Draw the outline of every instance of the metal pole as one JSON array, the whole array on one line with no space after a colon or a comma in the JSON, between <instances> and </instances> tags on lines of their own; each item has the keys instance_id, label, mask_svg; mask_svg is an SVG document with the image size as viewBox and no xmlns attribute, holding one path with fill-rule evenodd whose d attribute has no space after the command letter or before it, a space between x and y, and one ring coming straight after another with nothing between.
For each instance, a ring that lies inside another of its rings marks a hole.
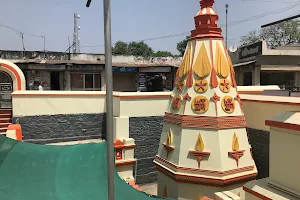
<instances>
[{"instance_id":1,"label":"metal pole","mask_svg":"<svg viewBox=\"0 0 300 200\"><path fill-rule=\"evenodd\" d=\"M114 150L113 139L114 141L113 132L113 87L112 64L112 52L111 29L111 25L110 4L110 0L104 0L104 25L105 47L105 63L106 85L106 108L107 142L107 157L108 179L108 200L114 200L114 172L115 168L114 163Z\"/></svg>"},{"instance_id":2,"label":"metal pole","mask_svg":"<svg viewBox=\"0 0 300 200\"><path fill-rule=\"evenodd\" d=\"M226 50L228 47L228 4L225 5L226 11Z\"/></svg>"}]
</instances>

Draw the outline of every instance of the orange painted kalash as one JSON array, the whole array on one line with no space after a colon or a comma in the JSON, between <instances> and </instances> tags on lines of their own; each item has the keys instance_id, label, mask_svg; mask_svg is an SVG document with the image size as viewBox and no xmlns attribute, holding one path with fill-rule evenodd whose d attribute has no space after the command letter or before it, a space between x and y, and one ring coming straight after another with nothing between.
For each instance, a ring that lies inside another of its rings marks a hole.
<instances>
[{"instance_id":1,"label":"orange painted kalash","mask_svg":"<svg viewBox=\"0 0 300 200\"><path fill-rule=\"evenodd\" d=\"M158 195L163 197L167 193L169 198L179 198L194 199L200 194L214 199L214 193L225 190L232 191L237 194L242 192L242 184L257 177L257 170L251 152L251 147L248 141L245 118L241 108L241 99L237 91L234 71L231 60L225 47L221 30L218 26L219 17L213 9L214 0L201 0L201 9L194 18L195 28L191 33L182 62L177 72L173 90L170 99L169 105L164 117L164 123L158 153L154 161L158 171Z\"/></svg>"}]
</instances>

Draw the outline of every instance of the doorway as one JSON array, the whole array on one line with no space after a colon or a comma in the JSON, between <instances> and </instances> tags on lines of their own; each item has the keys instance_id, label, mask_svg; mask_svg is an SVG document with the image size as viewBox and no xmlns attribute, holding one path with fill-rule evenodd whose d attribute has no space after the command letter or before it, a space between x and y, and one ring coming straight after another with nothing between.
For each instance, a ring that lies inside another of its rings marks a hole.
<instances>
[{"instance_id":1,"label":"doorway","mask_svg":"<svg viewBox=\"0 0 300 200\"><path fill-rule=\"evenodd\" d=\"M60 90L60 72L57 72L55 71L50 73L51 85L51 90Z\"/></svg>"},{"instance_id":2,"label":"doorway","mask_svg":"<svg viewBox=\"0 0 300 200\"><path fill-rule=\"evenodd\" d=\"M9 108L9 110L12 106L12 103L11 94L13 90L13 82L9 74L8 74L4 72L0 72L0 108Z\"/></svg>"}]
</instances>

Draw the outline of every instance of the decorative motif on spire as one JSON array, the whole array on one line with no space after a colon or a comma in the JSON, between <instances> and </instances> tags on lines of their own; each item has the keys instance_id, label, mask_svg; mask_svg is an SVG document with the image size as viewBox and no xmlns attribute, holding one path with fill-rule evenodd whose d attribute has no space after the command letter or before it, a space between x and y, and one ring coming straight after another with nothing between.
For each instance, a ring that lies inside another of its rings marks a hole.
<instances>
[{"instance_id":1,"label":"decorative motif on spire","mask_svg":"<svg viewBox=\"0 0 300 200\"><path fill-rule=\"evenodd\" d=\"M172 106L173 110L178 111L180 109L182 102L182 97L179 95L175 96L172 100Z\"/></svg>"},{"instance_id":2,"label":"decorative motif on spire","mask_svg":"<svg viewBox=\"0 0 300 200\"><path fill-rule=\"evenodd\" d=\"M217 44L216 54L215 67L216 71L218 76L224 78L225 78L229 75L230 71L229 64L218 42Z\"/></svg>"},{"instance_id":3,"label":"decorative motif on spire","mask_svg":"<svg viewBox=\"0 0 300 200\"><path fill-rule=\"evenodd\" d=\"M168 196L167 185L165 183L164 190L164 195L163 196L164 198L168 198Z\"/></svg>"},{"instance_id":4,"label":"decorative motif on spire","mask_svg":"<svg viewBox=\"0 0 300 200\"><path fill-rule=\"evenodd\" d=\"M177 83L179 79L179 74L180 68L178 68L176 74L174 82L173 86L174 84L174 87Z\"/></svg>"},{"instance_id":5,"label":"decorative motif on spire","mask_svg":"<svg viewBox=\"0 0 300 200\"><path fill-rule=\"evenodd\" d=\"M185 85L185 80L181 78L181 79L177 81L176 88L178 92L182 92Z\"/></svg>"},{"instance_id":6,"label":"decorative motif on spire","mask_svg":"<svg viewBox=\"0 0 300 200\"><path fill-rule=\"evenodd\" d=\"M235 132L234 134L232 144L232 150L234 151L238 151L240 147L239 146L238 138L237 137Z\"/></svg>"},{"instance_id":7,"label":"decorative motif on spire","mask_svg":"<svg viewBox=\"0 0 300 200\"><path fill-rule=\"evenodd\" d=\"M202 114L206 112L209 108L209 101L205 96L199 95L200 96L196 96L192 101L192 110L197 113Z\"/></svg>"},{"instance_id":8,"label":"decorative motif on spire","mask_svg":"<svg viewBox=\"0 0 300 200\"><path fill-rule=\"evenodd\" d=\"M163 144L164 149L165 147L166 153L166 159L168 159L168 157L171 151L172 152L175 148L176 147L172 146L173 134L171 128L167 134L167 138L166 143Z\"/></svg>"},{"instance_id":9,"label":"decorative motif on spire","mask_svg":"<svg viewBox=\"0 0 300 200\"><path fill-rule=\"evenodd\" d=\"M197 197L197 200L202 200L202 198L200 194L200 192Z\"/></svg>"},{"instance_id":10,"label":"decorative motif on spire","mask_svg":"<svg viewBox=\"0 0 300 200\"><path fill-rule=\"evenodd\" d=\"M204 144L201 134L199 133L194 149L196 150L190 150L189 152L193 154L193 156L197 159L198 163L198 168L200 168L201 161L202 161L204 157L208 157L210 154L210 152L204 152Z\"/></svg>"},{"instance_id":11,"label":"decorative motif on spire","mask_svg":"<svg viewBox=\"0 0 300 200\"><path fill-rule=\"evenodd\" d=\"M196 60L194 64L194 72L197 76L201 78L205 77L209 75L211 71L211 64L209 60L208 54L205 47L204 43L202 43L202 45L198 54Z\"/></svg>"},{"instance_id":12,"label":"decorative motif on spire","mask_svg":"<svg viewBox=\"0 0 300 200\"><path fill-rule=\"evenodd\" d=\"M191 43L190 41L187 45L186 52L182 61L181 65L179 69L179 77L182 78L186 76L189 72L190 68L191 48Z\"/></svg>"},{"instance_id":13,"label":"decorative motif on spire","mask_svg":"<svg viewBox=\"0 0 300 200\"><path fill-rule=\"evenodd\" d=\"M221 104L222 108L224 111L225 112L229 114L233 113L235 109L235 103L234 98L233 98L230 96L224 96L222 99Z\"/></svg>"},{"instance_id":14,"label":"decorative motif on spire","mask_svg":"<svg viewBox=\"0 0 300 200\"><path fill-rule=\"evenodd\" d=\"M170 129L167 135L167 145L171 146L170 145L172 144L172 133L171 129Z\"/></svg>"},{"instance_id":15,"label":"decorative motif on spire","mask_svg":"<svg viewBox=\"0 0 300 200\"><path fill-rule=\"evenodd\" d=\"M239 166L239 162L240 156L241 158L244 154L245 150L239 150L240 148L237 136L236 137L236 133L234 133L232 143L232 148L233 152L228 152L228 155L235 159L237 166L238 168Z\"/></svg>"},{"instance_id":16,"label":"decorative motif on spire","mask_svg":"<svg viewBox=\"0 0 300 200\"><path fill-rule=\"evenodd\" d=\"M191 50L193 50L192 55L191 63L190 68L187 79L186 83L186 87L192 87L193 85L193 73L192 66L194 65L192 65L194 61L194 56L197 43L196 41L192 41L188 42L191 43Z\"/></svg>"},{"instance_id":17,"label":"decorative motif on spire","mask_svg":"<svg viewBox=\"0 0 300 200\"><path fill-rule=\"evenodd\" d=\"M202 152L204 149L204 144L201 134L199 133L197 141L195 146L195 150L199 152Z\"/></svg>"},{"instance_id":18,"label":"decorative motif on spire","mask_svg":"<svg viewBox=\"0 0 300 200\"><path fill-rule=\"evenodd\" d=\"M208 89L209 84L208 84L207 80L203 79L203 80L201 79L196 81L195 80L194 88L196 92L203 93L207 91Z\"/></svg>"},{"instance_id":19,"label":"decorative motif on spire","mask_svg":"<svg viewBox=\"0 0 300 200\"><path fill-rule=\"evenodd\" d=\"M212 39L210 39L210 51L212 66L211 76L210 83L211 87L216 88L218 86L218 82L217 75L215 70L213 56L213 52L212 47L213 49L212 44Z\"/></svg>"},{"instance_id":20,"label":"decorative motif on spire","mask_svg":"<svg viewBox=\"0 0 300 200\"><path fill-rule=\"evenodd\" d=\"M220 99L220 98L215 92L214 95L209 99L213 100L213 101L215 104L216 116L218 116L218 110L217 103Z\"/></svg>"},{"instance_id":21,"label":"decorative motif on spire","mask_svg":"<svg viewBox=\"0 0 300 200\"><path fill-rule=\"evenodd\" d=\"M230 91L231 87L230 83L228 79L220 79L219 87L222 92L227 93Z\"/></svg>"}]
</instances>

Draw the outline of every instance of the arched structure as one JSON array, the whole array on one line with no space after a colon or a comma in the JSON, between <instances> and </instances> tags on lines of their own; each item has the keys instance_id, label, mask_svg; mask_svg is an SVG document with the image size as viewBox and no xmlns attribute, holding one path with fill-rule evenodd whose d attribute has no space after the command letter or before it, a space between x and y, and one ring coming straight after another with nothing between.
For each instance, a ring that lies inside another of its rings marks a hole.
<instances>
[{"instance_id":1,"label":"arched structure","mask_svg":"<svg viewBox=\"0 0 300 200\"><path fill-rule=\"evenodd\" d=\"M25 77L23 73L19 67L13 63L2 59L0 59L0 71L3 71L7 73L11 76L13 83L13 91L22 90L26 90L26 82Z\"/></svg>"}]
</instances>

